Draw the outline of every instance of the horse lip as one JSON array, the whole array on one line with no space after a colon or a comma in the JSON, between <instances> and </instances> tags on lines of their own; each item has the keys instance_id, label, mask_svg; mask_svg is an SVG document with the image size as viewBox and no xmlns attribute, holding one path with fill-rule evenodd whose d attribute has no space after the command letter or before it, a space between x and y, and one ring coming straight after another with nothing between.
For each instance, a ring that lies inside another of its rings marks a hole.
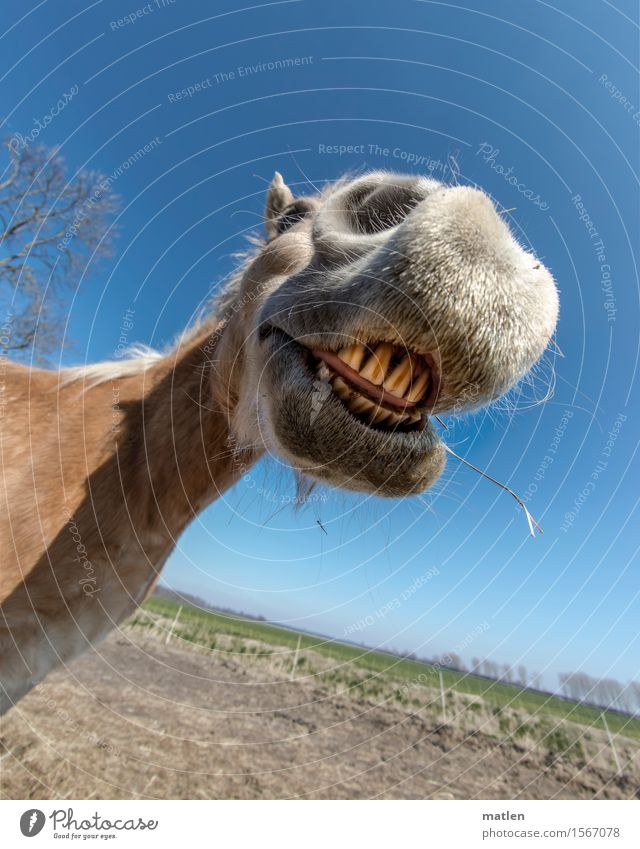
<instances>
[{"instance_id":1,"label":"horse lip","mask_svg":"<svg viewBox=\"0 0 640 849\"><path fill-rule=\"evenodd\" d=\"M393 428L383 429L364 422L346 406L334 392L329 393L320 408L324 420L311 420L314 431L319 427L321 432L329 420L343 422L342 432L347 443L338 457L320 452L314 438L310 438L309 429L309 397L302 383L315 378L315 369L311 360L317 361L308 347L271 323L263 341L268 345L267 363L273 362L278 373L271 376L282 383L282 387L287 393L287 403L268 410L271 419L275 444L295 458L311 462L314 469L325 464L334 469L337 463L341 472L346 471L352 481L368 481L366 468L376 469L379 464L387 464L395 458L394 451L403 452L396 457L412 456L417 466L442 448L442 443L425 410L418 426L409 430ZM352 456L349 452L361 437L368 440L365 444L375 453L362 468L352 468ZM292 426L300 439L293 443L288 440ZM276 426L284 420L288 425L284 432ZM294 379L290 382L286 376L291 367ZM407 494L398 489L397 495ZM300 431L300 422L306 422ZM362 489L350 485L350 489ZM318 478L324 479L319 471ZM385 475L385 482L391 479Z\"/></svg>"},{"instance_id":2,"label":"horse lip","mask_svg":"<svg viewBox=\"0 0 640 849\"><path fill-rule=\"evenodd\" d=\"M436 358L431 354L423 355L426 362L431 371L431 389L426 399L420 399L412 401L396 396L386 390L380 385L375 384L365 378L341 359L337 354L331 351L316 349L311 349L311 353L318 359L323 361L333 369L336 373L345 378L354 385L364 390L374 400L386 403L400 410L410 409L419 406L423 408L431 408L435 403L439 389L439 371L436 364Z\"/></svg>"}]
</instances>

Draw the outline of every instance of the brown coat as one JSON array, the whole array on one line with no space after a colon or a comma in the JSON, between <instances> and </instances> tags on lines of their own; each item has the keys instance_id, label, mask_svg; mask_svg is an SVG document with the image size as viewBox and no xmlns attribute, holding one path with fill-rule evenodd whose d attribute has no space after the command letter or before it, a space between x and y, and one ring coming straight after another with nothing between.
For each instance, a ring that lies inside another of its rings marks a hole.
<instances>
[{"instance_id":1,"label":"brown coat","mask_svg":"<svg viewBox=\"0 0 640 849\"><path fill-rule=\"evenodd\" d=\"M0 571L0 709L7 709L54 666L69 661L128 615L150 590L176 540L189 521L233 481L255 456L239 458L229 438L228 413L214 397L211 364L219 341L207 329L179 352L149 363L139 361L137 374L126 373L92 384L91 370L55 373L4 363L1 440L0 547L3 562Z\"/></svg>"}]
</instances>

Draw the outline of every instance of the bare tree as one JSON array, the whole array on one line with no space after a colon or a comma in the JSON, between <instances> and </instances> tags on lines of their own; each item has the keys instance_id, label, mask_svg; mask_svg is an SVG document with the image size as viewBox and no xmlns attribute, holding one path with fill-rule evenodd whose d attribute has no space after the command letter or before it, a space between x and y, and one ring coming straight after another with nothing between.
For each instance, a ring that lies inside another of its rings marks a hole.
<instances>
[{"instance_id":1,"label":"bare tree","mask_svg":"<svg viewBox=\"0 0 640 849\"><path fill-rule=\"evenodd\" d=\"M439 665L460 671L466 671L466 666L460 655L454 652L449 652L440 656L437 661Z\"/></svg>"},{"instance_id":2,"label":"bare tree","mask_svg":"<svg viewBox=\"0 0 640 849\"><path fill-rule=\"evenodd\" d=\"M482 672L486 677L495 679L497 681L500 676L500 668L498 664L494 661L487 659L485 659L482 664Z\"/></svg>"},{"instance_id":3,"label":"bare tree","mask_svg":"<svg viewBox=\"0 0 640 849\"><path fill-rule=\"evenodd\" d=\"M634 687L634 682L630 681L623 685L621 685L621 691L618 697L617 703L617 707L627 713L634 714L637 710Z\"/></svg>"},{"instance_id":4,"label":"bare tree","mask_svg":"<svg viewBox=\"0 0 640 849\"><path fill-rule=\"evenodd\" d=\"M500 680L507 683L513 683L513 671L512 667L508 664L502 664L502 671L499 677Z\"/></svg>"},{"instance_id":5,"label":"bare tree","mask_svg":"<svg viewBox=\"0 0 640 849\"><path fill-rule=\"evenodd\" d=\"M595 683L593 701L599 705L605 707L611 707L617 709L621 709L620 700L624 689L621 683L613 679L601 679Z\"/></svg>"},{"instance_id":6,"label":"bare tree","mask_svg":"<svg viewBox=\"0 0 640 849\"><path fill-rule=\"evenodd\" d=\"M590 701L595 703L594 690L598 680L582 672L572 672L570 673L560 673L559 678L561 689L565 696L576 701Z\"/></svg>"},{"instance_id":7,"label":"bare tree","mask_svg":"<svg viewBox=\"0 0 640 849\"><path fill-rule=\"evenodd\" d=\"M0 323L5 327L2 352L19 356L34 347L40 355L51 350L59 337L63 322L63 289L76 286L80 276L100 259L110 254L113 236L108 224L119 206L117 197L112 191L110 179L98 173L82 170L68 178L65 162L56 150L40 146L18 145L14 139L5 139L2 148L7 150L0 157Z\"/></svg>"},{"instance_id":8,"label":"bare tree","mask_svg":"<svg viewBox=\"0 0 640 849\"><path fill-rule=\"evenodd\" d=\"M529 681L529 676L527 668L524 664L520 664L517 669L516 683L524 687L526 687Z\"/></svg>"},{"instance_id":9,"label":"bare tree","mask_svg":"<svg viewBox=\"0 0 640 849\"><path fill-rule=\"evenodd\" d=\"M561 693L568 698L572 698L571 678L571 674L562 672L558 674L559 684L559 688Z\"/></svg>"}]
</instances>

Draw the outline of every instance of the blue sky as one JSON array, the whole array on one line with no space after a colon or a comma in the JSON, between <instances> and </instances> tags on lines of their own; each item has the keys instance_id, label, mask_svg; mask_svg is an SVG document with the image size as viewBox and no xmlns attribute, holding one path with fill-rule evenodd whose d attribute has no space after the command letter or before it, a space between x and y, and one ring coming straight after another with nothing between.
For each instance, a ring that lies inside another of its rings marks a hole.
<instances>
[{"instance_id":1,"label":"blue sky","mask_svg":"<svg viewBox=\"0 0 640 849\"><path fill-rule=\"evenodd\" d=\"M528 539L526 522L510 497L452 459L442 484L422 498L388 501L319 489L305 508L293 509L294 484L285 467L266 461L203 514L184 534L164 573L165 582L227 606L330 635L432 655L457 649L466 660L483 656L540 670L551 685L558 671L576 669L625 680L639 675L637 387L640 87L637 8L635 2L482 2L467 8L438 2L285 2L238 7L181 0L43 3L5 1L0 115L6 116L5 131L27 135L64 93L78 85L78 93L39 136L40 143L59 145L70 167L115 172L137 150L157 138L150 151L119 176L113 186L123 199L117 255L101 270L86 277L69 300L67 363L112 357L127 309L134 311L130 340L164 346L193 316L234 266L233 254L260 223L265 184L276 168L297 191L308 191L349 171L382 168L440 176L482 186L507 210L517 238L533 248L553 272L561 292L560 357L551 350L532 380L495 408L464 420L450 420L447 439L454 449L521 493L545 530L542 538ZM268 62L297 58L292 68L268 70ZM199 90L180 98L177 92L199 84ZM553 398L543 399L555 373Z\"/></svg>"}]
</instances>

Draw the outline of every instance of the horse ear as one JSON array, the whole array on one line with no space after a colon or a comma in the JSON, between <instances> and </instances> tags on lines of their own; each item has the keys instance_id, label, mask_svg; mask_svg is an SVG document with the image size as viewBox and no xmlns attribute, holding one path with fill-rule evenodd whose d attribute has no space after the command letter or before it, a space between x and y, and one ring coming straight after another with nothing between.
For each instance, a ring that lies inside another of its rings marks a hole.
<instances>
[{"instance_id":1,"label":"horse ear","mask_svg":"<svg viewBox=\"0 0 640 849\"><path fill-rule=\"evenodd\" d=\"M294 201L294 197L291 191L285 183L280 173L276 171L268 190L267 195L264 215L266 232L269 239L274 238L277 234L277 219L285 208Z\"/></svg>"}]
</instances>

